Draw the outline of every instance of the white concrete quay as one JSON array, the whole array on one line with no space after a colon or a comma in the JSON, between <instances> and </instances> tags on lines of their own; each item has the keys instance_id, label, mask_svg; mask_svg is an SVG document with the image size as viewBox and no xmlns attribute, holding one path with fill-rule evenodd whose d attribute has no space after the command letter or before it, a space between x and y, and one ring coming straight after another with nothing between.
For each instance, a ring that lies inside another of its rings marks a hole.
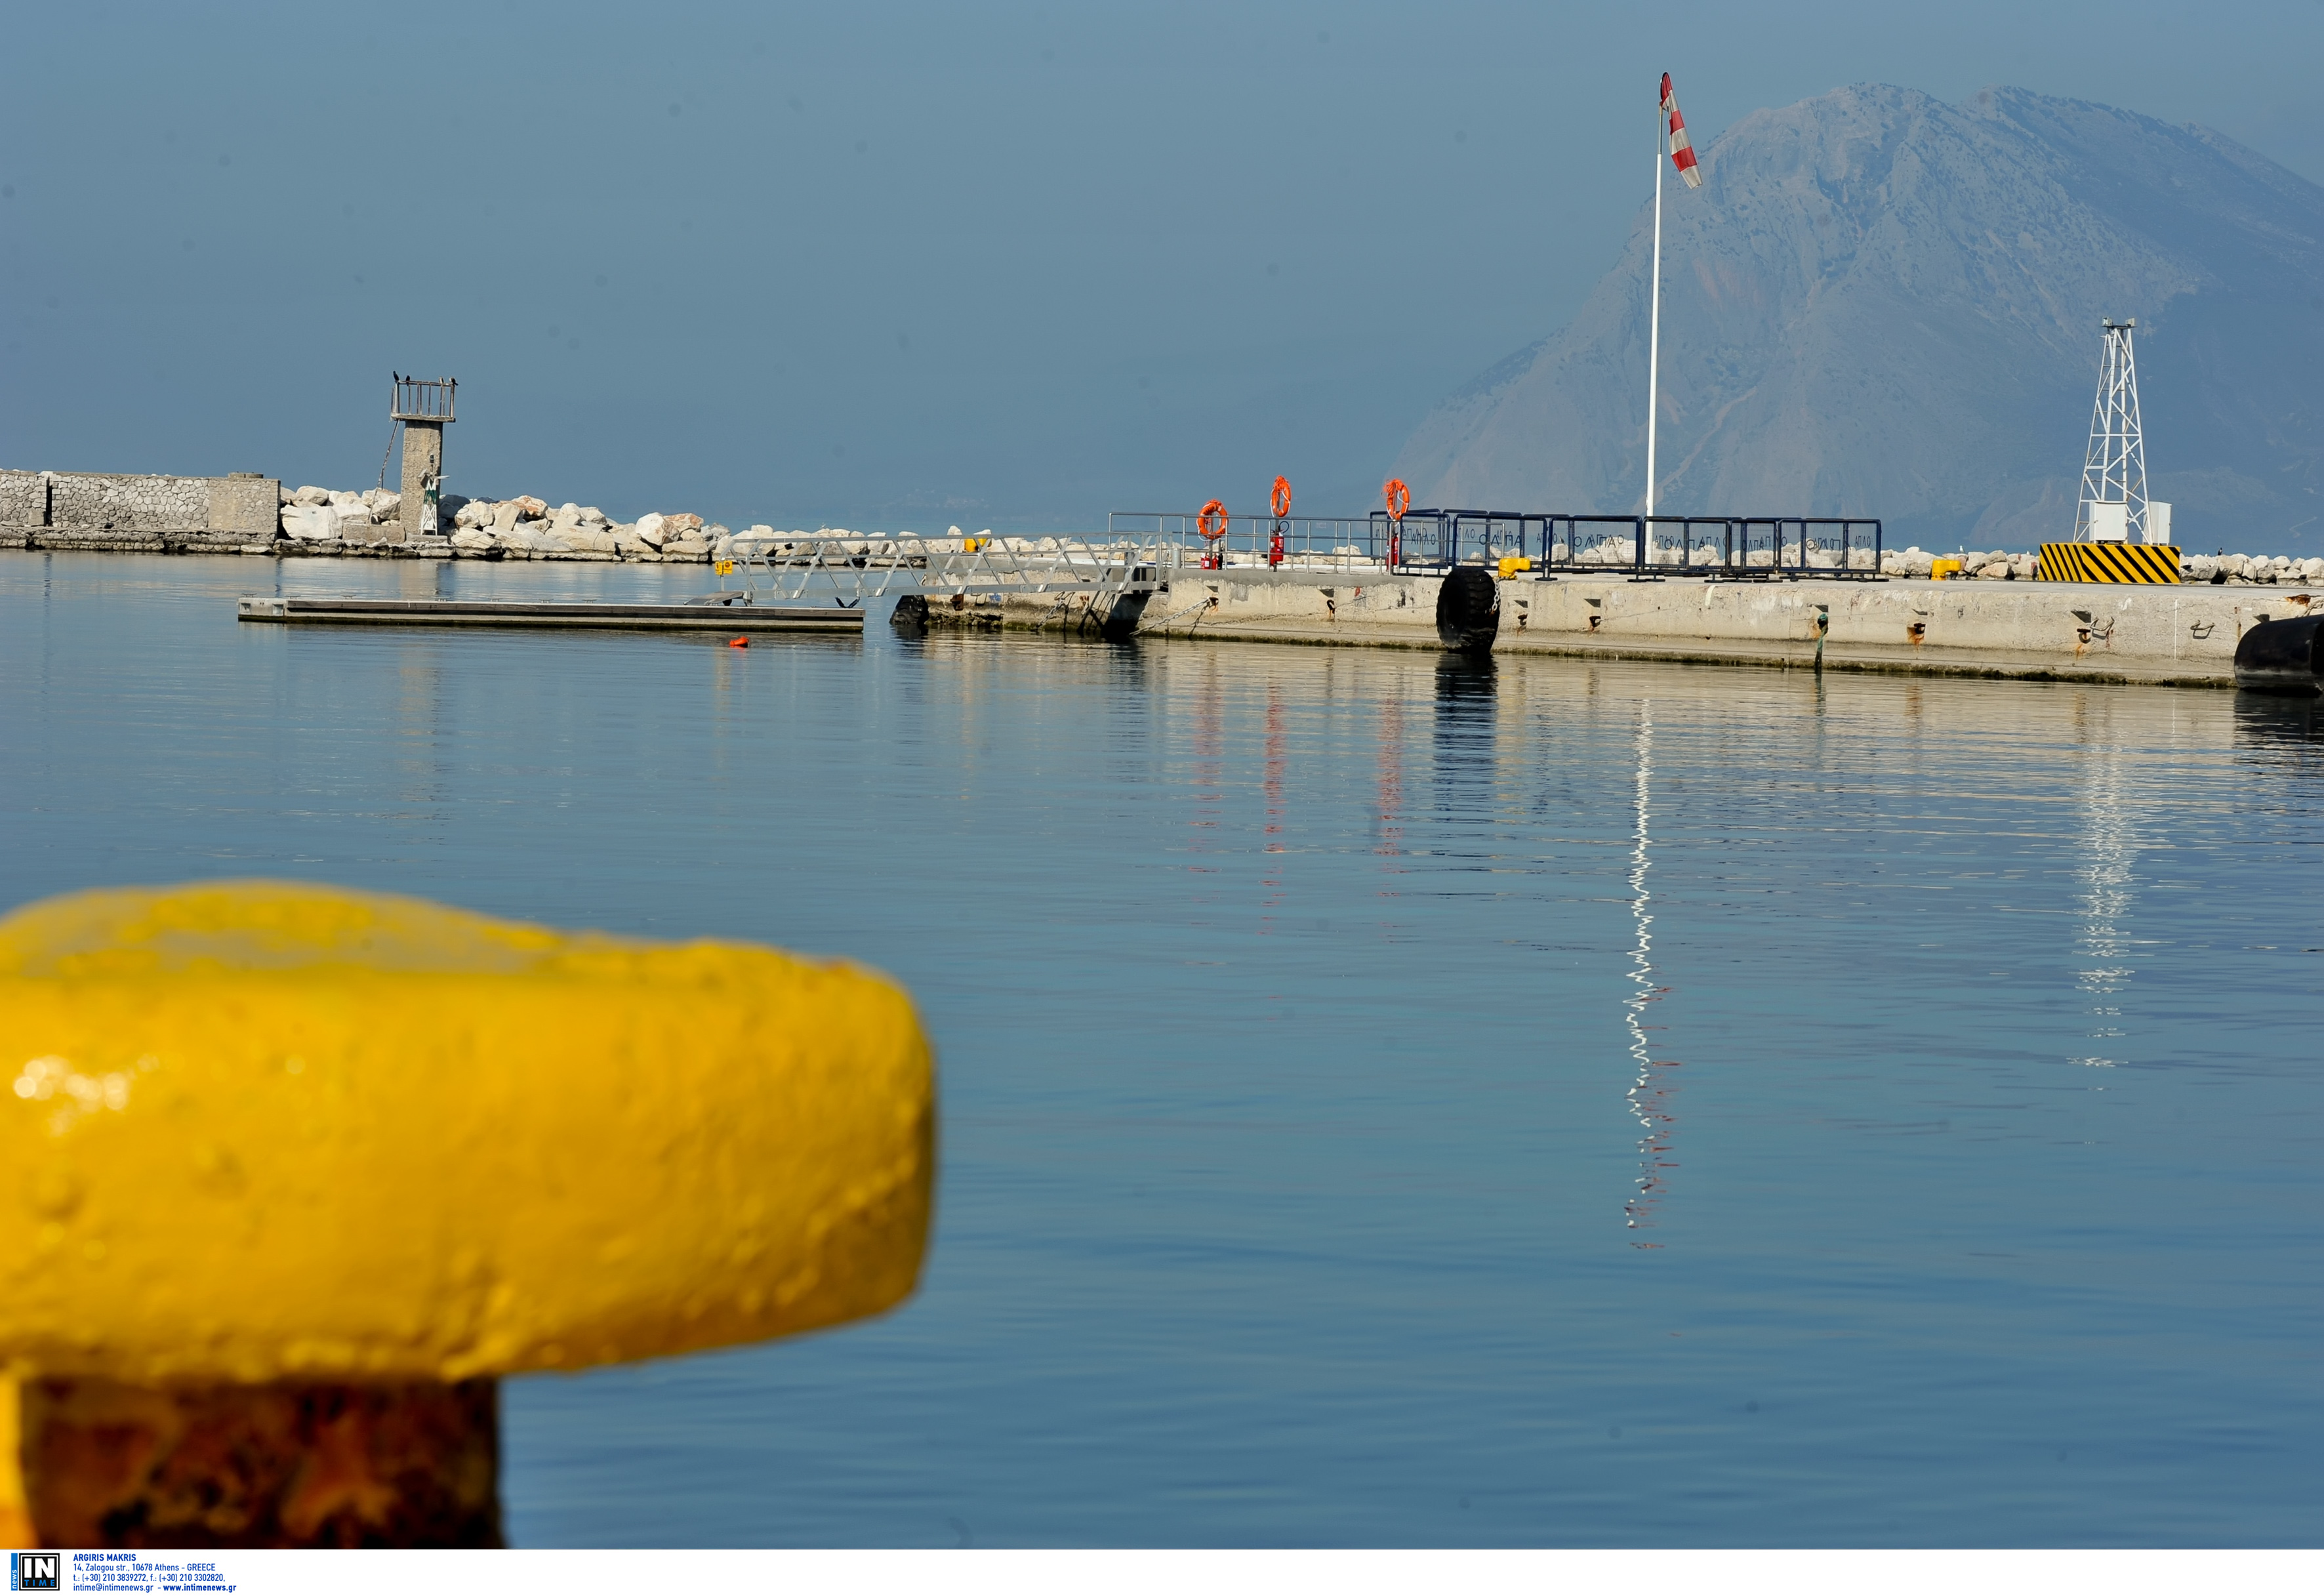
<instances>
[{"instance_id":1,"label":"white concrete quay","mask_svg":"<svg viewBox=\"0 0 2324 1596\"><path fill-rule=\"evenodd\" d=\"M1502 584L1497 650L1785 667L1813 667L1820 625L1829 669L2230 687L2234 650L2243 632L2261 621L2309 613L2309 591L2216 586L2135 586L2030 582L1632 580L1563 574L1548 582L1524 574ZM1140 635L1435 647L1436 577L1230 568L1220 571L1174 570L1170 586L1152 595L1138 625Z\"/></svg>"}]
</instances>

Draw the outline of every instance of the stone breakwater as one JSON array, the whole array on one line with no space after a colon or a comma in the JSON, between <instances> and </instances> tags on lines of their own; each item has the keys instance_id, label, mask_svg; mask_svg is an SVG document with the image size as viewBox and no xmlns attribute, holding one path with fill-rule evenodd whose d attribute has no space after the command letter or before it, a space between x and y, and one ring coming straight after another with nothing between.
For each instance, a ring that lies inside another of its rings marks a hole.
<instances>
[{"instance_id":1,"label":"stone breakwater","mask_svg":"<svg viewBox=\"0 0 2324 1596\"><path fill-rule=\"evenodd\" d=\"M2235 554L2181 556L2181 569L2184 581L2200 584L2259 586L2324 583L2324 558L2296 558ZM1959 558L1963 562L1960 577L1975 580L2035 580L2039 560L2038 552L1975 551L1953 555L1934 554L1914 548L1883 552L1880 573L1894 577L1930 577L1936 558Z\"/></svg>"},{"instance_id":2,"label":"stone breakwater","mask_svg":"<svg viewBox=\"0 0 2324 1596\"><path fill-rule=\"evenodd\" d=\"M471 499L447 494L439 506L439 535L401 547L382 540L401 528L400 495L377 489L362 494L305 486L282 495L281 538L302 554L390 552L462 558L705 563L724 554L735 534L693 513L650 513L632 521L613 521L601 509L569 503L553 508L538 497L524 495L504 500ZM777 537L772 527L758 526L747 530L765 540Z\"/></svg>"},{"instance_id":3,"label":"stone breakwater","mask_svg":"<svg viewBox=\"0 0 2324 1596\"><path fill-rule=\"evenodd\" d=\"M0 470L0 548L143 552L706 563L724 555L738 534L692 513L652 513L618 523L595 508L569 503L555 508L531 495L495 501L446 495L439 506L439 534L410 539L401 518L401 497L392 490L331 490L309 484L293 489L256 473L211 477ZM742 533L761 549L777 549L785 535L761 524ZM852 552L877 555L881 540L868 538ZM822 537L852 534L820 528Z\"/></svg>"}]
</instances>

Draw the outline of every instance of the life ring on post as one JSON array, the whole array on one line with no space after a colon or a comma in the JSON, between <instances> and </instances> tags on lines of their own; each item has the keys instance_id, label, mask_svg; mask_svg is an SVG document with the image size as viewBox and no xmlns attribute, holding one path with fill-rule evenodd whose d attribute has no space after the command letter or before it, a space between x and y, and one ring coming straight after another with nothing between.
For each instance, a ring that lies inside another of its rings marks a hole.
<instances>
[{"instance_id":1,"label":"life ring on post","mask_svg":"<svg viewBox=\"0 0 2324 1596\"><path fill-rule=\"evenodd\" d=\"M1204 504L1198 515L1197 529L1207 545L1201 562L1202 568L1212 569L1223 568L1222 540L1226 537L1230 519L1222 502L1213 498Z\"/></svg>"},{"instance_id":2,"label":"life ring on post","mask_svg":"<svg viewBox=\"0 0 2324 1596\"><path fill-rule=\"evenodd\" d=\"M1390 478L1384 484L1383 492L1387 512L1392 522L1400 522L1409 509L1410 496L1408 488L1401 479Z\"/></svg>"},{"instance_id":3,"label":"life ring on post","mask_svg":"<svg viewBox=\"0 0 2324 1596\"><path fill-rule=\"evenodd\" d=\"M1273 515L1277 519L1287 517L1293 500L1291 485L1285 475L1278 475L1273 483L1270 494L1270 505Z\"/></svg>"}]
</instances>

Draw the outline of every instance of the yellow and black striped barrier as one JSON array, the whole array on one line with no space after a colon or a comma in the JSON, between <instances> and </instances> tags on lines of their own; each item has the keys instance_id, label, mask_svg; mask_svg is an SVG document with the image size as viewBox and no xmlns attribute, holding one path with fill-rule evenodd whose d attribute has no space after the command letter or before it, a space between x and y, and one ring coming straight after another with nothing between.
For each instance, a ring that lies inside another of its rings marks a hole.
<instances>
[{"instance_id":1,"label":"yellow and black striped barrier","mask_svg":"<svg viewBox=\"0 0 2324 1596\"><path fill-rule=\"evenodd\" d=\"M2042 544L2037 577L2038 581L2155 585L2181 584L2181 552L2177 546L2109 542L2065 542Z\"/></svg>"}]
</instances>

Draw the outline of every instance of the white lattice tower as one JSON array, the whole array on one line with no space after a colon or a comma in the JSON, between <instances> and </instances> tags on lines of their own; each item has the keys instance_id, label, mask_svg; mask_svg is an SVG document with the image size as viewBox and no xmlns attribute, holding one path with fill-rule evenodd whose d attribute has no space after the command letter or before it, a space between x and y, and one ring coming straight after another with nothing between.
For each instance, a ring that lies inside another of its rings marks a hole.
<instances>
[{"instance_id":1,"label":"white lattice tower","mask_svg":"<svg viewBox=\"0 0 2324 1596\"><path fill-rule=\"evenodd\" d=\"M2147 540L2147 486L2133 341L2136 319L2103 321L2105 343L2073 540L2092 540L2092 504L2125 505L2124 536L2134 542Z\"/></svg>"}]
</instances>

